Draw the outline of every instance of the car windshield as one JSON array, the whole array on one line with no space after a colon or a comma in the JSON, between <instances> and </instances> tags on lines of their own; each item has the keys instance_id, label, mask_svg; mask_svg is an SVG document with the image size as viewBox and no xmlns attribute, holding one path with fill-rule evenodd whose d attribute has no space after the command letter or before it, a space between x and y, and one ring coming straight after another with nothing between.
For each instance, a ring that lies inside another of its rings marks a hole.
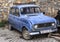
<instances>
[{"instance_id":1,"label":"car windshield","mask_svg":"<svg viewBox=\"0 0 60 42\"><path fill-rule=\"evenodd\" d=\"M21 8L21 14L28 14L39 13L40 12L40 8L38 7L23 7L25 8Z\"/></svg>"}]
</instances>

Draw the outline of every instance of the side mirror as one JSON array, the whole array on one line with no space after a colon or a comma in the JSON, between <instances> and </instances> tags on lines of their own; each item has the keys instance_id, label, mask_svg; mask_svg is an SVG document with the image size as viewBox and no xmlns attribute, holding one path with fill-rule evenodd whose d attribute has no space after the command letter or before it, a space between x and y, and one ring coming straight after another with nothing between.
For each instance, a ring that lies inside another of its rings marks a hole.
<instances>
[{"instance_id":1,"label":"side mirror","mask_svg":"<svg viewBox=\"0 0 60 42\"><path fill-rule=\"evenodd\" d=\"M42 13L45 14L45 12Z\"/></svg>"}]
</instances>

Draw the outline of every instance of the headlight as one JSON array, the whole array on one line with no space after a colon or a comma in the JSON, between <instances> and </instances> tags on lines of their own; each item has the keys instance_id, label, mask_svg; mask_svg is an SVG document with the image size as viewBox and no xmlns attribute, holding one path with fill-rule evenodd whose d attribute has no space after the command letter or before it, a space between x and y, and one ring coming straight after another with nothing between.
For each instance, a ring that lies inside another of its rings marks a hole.
<instances>
[{"instance_id":1,"label":"headlight","mask_svg":"<svg viewBox=\"0 0 60 42\"><path fill-rule=\"evenodd\" d=\"M34 28L37 29L38 25L34 25Z\"/></svg>"},{"instance_id":2,"label":"headlight","mask_svg":"<svg viewBox=\"0 0 60 42\"><path fill-rule=\"evenodd\" d=\"M56 23L52 23L52 26L56 25L54 24Z\"/></svg>"}]
</instances>

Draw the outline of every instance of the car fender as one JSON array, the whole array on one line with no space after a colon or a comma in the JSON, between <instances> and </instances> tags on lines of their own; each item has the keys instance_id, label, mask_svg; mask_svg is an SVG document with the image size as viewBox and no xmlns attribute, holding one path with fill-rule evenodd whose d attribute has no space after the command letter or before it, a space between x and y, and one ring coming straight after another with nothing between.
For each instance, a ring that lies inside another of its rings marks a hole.
<instances>
[{"instance_id":1,"label":"car fender","mask_svg":"<svg viewBox=\"0 0 60 42\"><path fill-rule=\"evenodd\" d=\"M29 32L32 30L32 24L30 20L22 18L20 21L22 22L22 28L21 26L22 30L24 26Z\"/></svg>"}]
</instances>

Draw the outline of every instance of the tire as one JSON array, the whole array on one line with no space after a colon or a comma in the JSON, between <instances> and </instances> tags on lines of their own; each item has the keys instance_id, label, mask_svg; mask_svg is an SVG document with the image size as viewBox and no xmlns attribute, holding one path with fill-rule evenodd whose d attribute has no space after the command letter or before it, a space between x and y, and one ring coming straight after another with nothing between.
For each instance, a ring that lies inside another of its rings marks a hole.
<instances>
[{"instance_id":1,"label":"tire","mask_svg":"<svg viewBox=\"0 0 60 42\"><path fill-rule=\"evenodd\" d=\"M49 39L52 35L52 33L49 33L48 36Z\"/></svg>"},{"instance_id":2,"label":"tire","mask_svg":"<svg viewBox=\"0 0 60 42\"><path fill-rule=\"evenodd\" d=\"M32 37L31 34L30 36L28 30L24 29L23 28L22 35L25 40L29 40L33 38Z\"/></svg>"},{"instance_id":3,"label":"tire","mask_svg":"<svg viewBox=\"0 0 60 42\"><path fill-rule=\"evenodd\" d=\"M8 29L12 31L13 30L15 29L9 24Z\"/></svg>"}]
</instances>

